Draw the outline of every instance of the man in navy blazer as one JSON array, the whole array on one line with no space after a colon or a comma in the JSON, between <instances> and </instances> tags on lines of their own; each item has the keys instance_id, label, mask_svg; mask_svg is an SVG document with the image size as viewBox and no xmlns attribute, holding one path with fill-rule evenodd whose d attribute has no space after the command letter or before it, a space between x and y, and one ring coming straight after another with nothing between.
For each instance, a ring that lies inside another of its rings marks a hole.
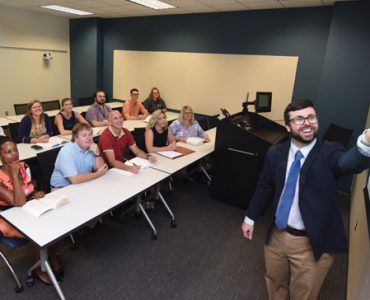
<instances>
[{"instance_id":1,"label":"man in navy blazer","mask_svg":"<svg viewBox=\"0 0 370 300\"><path fill-rule=\"evenodd\" d=\"M316 110L311 100L298 100L289 104L285 110L284 117L286 127L291 136L290 140L282 144L271 147L267 152L261 177L251 201L242 226L242 230L245 238L252 239L254 223L267 206L272 202L275 213L266 237L265 252L266 273L265 277L269 299L316 299L326 275L333 262L333 253L342 253L348 250L343 224L336 200L337 184L339 177L345 174L358 173L370 166L370 130L365 131L358 139L356 146L346 152L339 143L319 141L316 137L319 126Z\"/></svg>"}]
</instances>

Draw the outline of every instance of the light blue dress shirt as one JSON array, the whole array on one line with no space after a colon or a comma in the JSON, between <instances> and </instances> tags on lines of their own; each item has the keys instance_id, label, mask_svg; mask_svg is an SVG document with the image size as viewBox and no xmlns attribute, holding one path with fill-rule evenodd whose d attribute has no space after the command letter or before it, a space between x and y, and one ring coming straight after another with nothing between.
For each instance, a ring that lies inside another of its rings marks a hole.
<instances>
[{"instance_id":1,"label":"light blue dress shirt","mask_svg":"<svg viewBox=\"0 0 370 300\"><path fill-rule=\"evenodd\" d=\"M72 183L67 178L82 173L91 173L96 165L96 158L93 152L89 150L83 150L74 142L70 142L65 146L61 149L59 153L55 163L55 167L50 181L51 186L59 188L67 186Z\"/></svg>"}]
</instances>

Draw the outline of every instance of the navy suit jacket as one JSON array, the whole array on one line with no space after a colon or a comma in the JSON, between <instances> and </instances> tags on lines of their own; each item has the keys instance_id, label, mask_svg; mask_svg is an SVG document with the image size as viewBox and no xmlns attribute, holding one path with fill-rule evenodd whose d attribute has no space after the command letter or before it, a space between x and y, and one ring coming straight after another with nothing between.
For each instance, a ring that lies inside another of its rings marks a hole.
<instances>
[{"instance_id":1,"label":"navy suit jacket","mask_svg":"<svg viewBox=\"0 0 370 300\"><path fill-rule=\"evenodd\" d=\"M343 253L348 251L347 242L341 217L336 198L338 180L340 175L358 173L370 166L370 159L359 152L356 146L346 152L341 144L334 142L322 142L318 140L306 159L300 171L299 186L299 207L316 260L320 258L323 253ZM255 221L271 201L273 201L274 215L285 183L286 171L290 144L290 140L282 144L271 147L267 152L261 177L247 211L246 216ZM274 224L274 220L272 220L266 239L268 244Z\"/></svg>"}]
</instances>

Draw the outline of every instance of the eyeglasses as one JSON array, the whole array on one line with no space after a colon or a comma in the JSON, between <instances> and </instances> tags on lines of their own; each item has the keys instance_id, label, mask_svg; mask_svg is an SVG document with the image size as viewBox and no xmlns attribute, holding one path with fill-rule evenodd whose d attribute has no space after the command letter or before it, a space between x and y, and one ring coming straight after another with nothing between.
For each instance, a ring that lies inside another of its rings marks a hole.
<instances>
[{"instance_id":1,"label":"eyeglasses","mask_svg":"<svg viewBox=\"0 0 370 300\"><path fill-rule=\"evenodd\" d=\"M296 125L302 125L304 124L306 120L311 124L316 124L318 121L318 116L316 115L310 115L306 117L299 116L295 118L289 120L289 122L292 121Z\"/></svg>"},{"instance_id":2,"label":"eyeglasses","mask_svg":"<svg viewBox=\"0 0 370 300\"><path fill-rule=\"evenodd\" d=\"M184 114L189 115L190 115L194 112L186 111L185 111Z\"/></svg>"},{"instance_id":3,"label":"eyeglasses","mask_svg":"<svg viewBox=\"0 0 370 300\"><path fill-rule=\"evenodd\" d=\"M139 93L132 93L132 96L139 96Z\"/></svg>"}]
</instances>

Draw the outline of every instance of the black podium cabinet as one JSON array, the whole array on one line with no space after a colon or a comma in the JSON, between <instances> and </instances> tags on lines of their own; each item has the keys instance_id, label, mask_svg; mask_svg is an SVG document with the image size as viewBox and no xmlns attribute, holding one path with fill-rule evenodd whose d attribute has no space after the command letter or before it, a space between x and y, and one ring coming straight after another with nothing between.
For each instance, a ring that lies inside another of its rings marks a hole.
<instances>
[{"instance_id":1,"label":"black podium cabinet","mask_svg":"<svg viewBox=\"0 0 370 300\"><path fill-rule=\"evenodd\" d=\"M247 208L255 190L262 168L265 155L269 147L282 142L286 139L288 135L285 127L258 114L250 112L242 112L223 119L218 124L215 145L215 156L212 182L210 191L211 197L218 200L243 209Z\"/></svg>"}]
</instances>

